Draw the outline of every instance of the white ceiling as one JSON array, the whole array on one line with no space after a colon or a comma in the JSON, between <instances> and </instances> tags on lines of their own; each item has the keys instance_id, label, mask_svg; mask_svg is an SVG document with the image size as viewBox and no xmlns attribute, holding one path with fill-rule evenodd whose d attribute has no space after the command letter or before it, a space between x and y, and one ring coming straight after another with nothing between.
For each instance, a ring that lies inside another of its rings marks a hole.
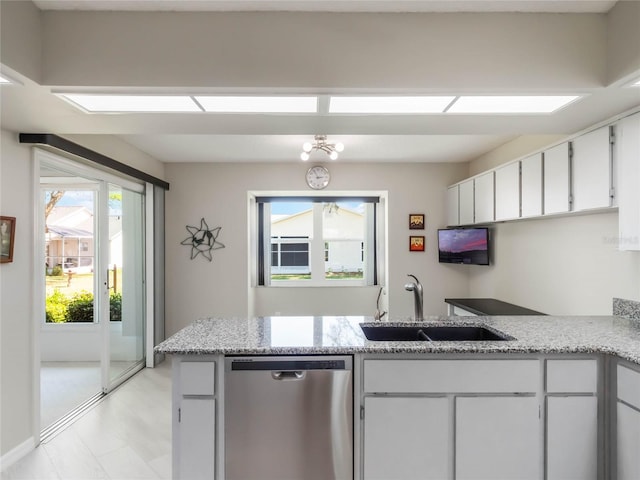
<instances>
[{"instance_id":1,"label":"white ceiling","mask_svg":"<svg viewBox=\"0 0 640 480\"><path fill-rule=\"evenodd\" d=\"M2 86L2 127L17 132L46 132L74 135L113 135L164 162L298 161L302 143L312 140L314 134L328 134L330 142L342 141L346 147L339 161L356 162L396 161L415 162L464 162L474 159L521 135L541 136L568 135L640 103L640 89L613 85L574 92L569 89L542 93L586 93L585 97L559 112L549 115L397 115L271 115L161 114L85 114L51 93L51 87L38 85L27 79L20 85ZM239 10L359 11L484 12L607 12L616 1L547 1L543 0L513 1L454 0L440 1L332 1L158 0L36 0L40 9L131 10L201 10L216 11ZM293 93L323 94L317 91L298 91ZM181 91L179 86L164 93L175 93ZM155 92L152 88L137 88L141 91ZM473 86L473 77L469 76L469 85ZM401 89L389 93L403 93Z\"/></svg>"},{"instance_id":2,"label":"white ceiling","mask_svg":"<svg viewBox=\"0 0 640 480\"><path fill-rule=\"evenodd\" d=\"M440 0L261 0L35 0L34 3L42 10L99 10L132 11L294 11L327 12L508 12L605 13L615 4L617 0Z\"/></svg>"}]
</instances>

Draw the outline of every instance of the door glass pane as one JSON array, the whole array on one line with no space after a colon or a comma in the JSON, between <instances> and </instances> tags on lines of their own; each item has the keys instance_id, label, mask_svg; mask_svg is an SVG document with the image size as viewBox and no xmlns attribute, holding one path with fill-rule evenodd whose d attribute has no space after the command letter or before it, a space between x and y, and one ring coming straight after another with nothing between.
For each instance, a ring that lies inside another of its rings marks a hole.
<instances>
[{"instance_id":1,"label":"door glass pane","mask_svg":"<svg viewBox=\"0 0 640 480\"><path fill-rule=\"evenodd\" d=\"M94 222L95 208L95 191L71 189L60 186L55 189L44 189L45 241L46 323L92 323L97 320L94 314L94 276L95 254Z\"/></svg>"},{"instance_id":2,"label":"door glass pane","mask_svg":"<svg viewBox=\"0 0 640 480\"><path fill-rule=\"evenodd\" d=\"M323 231L325 274L326 280L362 280L364 269L365 235L364 206L361 202L325 202L323 206Z\"/></svg>"},{"instance_id":3,"label":"door glass pane","mask_svg":"<svg viewBox=\"0 0 640 480\"><path fill-rule=\"evenodd\" d=\"M101 336L94 301L95 290L96 242L96 204L98 184L94 181L43 166L41 170L41 202L40 211L43 216L44 254L45 316L40 334L40 356L41 426L43 430L52 425L78 406L101 391Z\"/></svg>"},{"instance_id":4,"label":"door glass pane","mask_svg":"<svg viewBox=\"0 0 640 480\"><path fill-rule=\"evenodd\" d=\"M111 184L109 188L108 259L110 335L110 381L114 381L144 360L145 291L144 286L144 274L143 195Z\"/></svg>"}]
</instances>

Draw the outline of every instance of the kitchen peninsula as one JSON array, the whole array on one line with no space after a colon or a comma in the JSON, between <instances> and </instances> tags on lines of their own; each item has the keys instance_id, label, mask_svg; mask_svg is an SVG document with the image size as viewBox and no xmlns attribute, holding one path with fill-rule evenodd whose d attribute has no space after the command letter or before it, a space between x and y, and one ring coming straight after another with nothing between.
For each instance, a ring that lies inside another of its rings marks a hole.
<instances>
[{"instance_id":1,"label":"kitchen peninsula","mask_svg":"<svg viewBox=\"0 0 640 480\"><path fill-rule=\"evenodd\" d=\"M158 353L173 354L174 478L225 478L225 442L225 361L235 357L262 356L289 358L299 356L320 358L341 355L353 358L353 479L414 478L417 471L425 479L529 478L640 479L640 353L640 328L635 321L615 316L539 316L433 317L426 318L420 325L484 326L514 339L505 341L414 341L394 342L366 340L359 325L406 325L407 321L375 322L369 317L270 317L247 319L201 318L156 347Z\"/></svg>"}]
</instances>

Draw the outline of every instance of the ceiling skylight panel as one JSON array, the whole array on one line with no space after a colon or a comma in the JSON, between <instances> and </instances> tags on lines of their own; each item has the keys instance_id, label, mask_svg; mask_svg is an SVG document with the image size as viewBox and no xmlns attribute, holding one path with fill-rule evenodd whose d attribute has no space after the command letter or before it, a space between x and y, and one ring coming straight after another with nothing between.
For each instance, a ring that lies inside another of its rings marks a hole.
<instances>
[{"instance_id":1,"label":"ceiling skylight panel","mask_svg":"<svg viewBox=\"0 0 640 480\"><path fill-rule=\"evenodd\" d=\"M103 94L58 94L63 98L90 112L124 112L128 113L139 112L201 112L201 110L195 102L188 96L162 95L125 95Z\"/></svg>"},{"instance_id":2,"label":"ceiling skylight panel","mask_svg":"<svg viewBox=\"0 0 640 480\"><path fill-rule=\"evenodd\" d=\"M346 114L419 114L442 113L449 104L454 100L455 96L330 96L329 113Z\"/></svg>"},{"instance_id":3,"label":"ceiling skylight panel","mask_svg":"<svg viewBox=\"0 0 640 480\"><path fill-rule=\"evenodd\" d=\"M318 98L314 96L220 96L196 96L194 97L206 112L219 113L317 113L318 109Z\"/></svg>"},{"instance_id":4,"label":"ceiling skylight panel","mask_svg":"<svg viewBox=\"0 0 640 480\"><path fill-rule=\"evenodd\" d=\"M494 95L492 96L461 96L457 100L447 111L447 113L512 114L543 113L551 113L565 106L579 98L579 96L545 96L541 95L519 96L504 96Z\"/></svg>"}]
</instances>

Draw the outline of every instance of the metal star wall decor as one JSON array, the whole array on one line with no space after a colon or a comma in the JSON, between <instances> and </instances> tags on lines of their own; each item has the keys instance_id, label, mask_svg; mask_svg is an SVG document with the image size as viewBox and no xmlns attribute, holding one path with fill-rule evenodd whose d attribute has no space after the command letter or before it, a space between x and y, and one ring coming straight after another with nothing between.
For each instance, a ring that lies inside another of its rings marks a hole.
<instances>
[{"instance_id":1,"label":"metal star wall decor","mask_svg":"<svg viewBox=\"0 0 640 480\"><path fill-rule=\"evenodd\" d=\"M186 229L191 235L181 242L182 245L188 245L192 247L191 252L191 260L195 259L200 254L211 262L212 260L212 251L215 250L225 248L225 245L216 240L219 235L222 227L216 227L211 230L203 217L199 227L186 225Z\"/></svg>"}]
</instances>

